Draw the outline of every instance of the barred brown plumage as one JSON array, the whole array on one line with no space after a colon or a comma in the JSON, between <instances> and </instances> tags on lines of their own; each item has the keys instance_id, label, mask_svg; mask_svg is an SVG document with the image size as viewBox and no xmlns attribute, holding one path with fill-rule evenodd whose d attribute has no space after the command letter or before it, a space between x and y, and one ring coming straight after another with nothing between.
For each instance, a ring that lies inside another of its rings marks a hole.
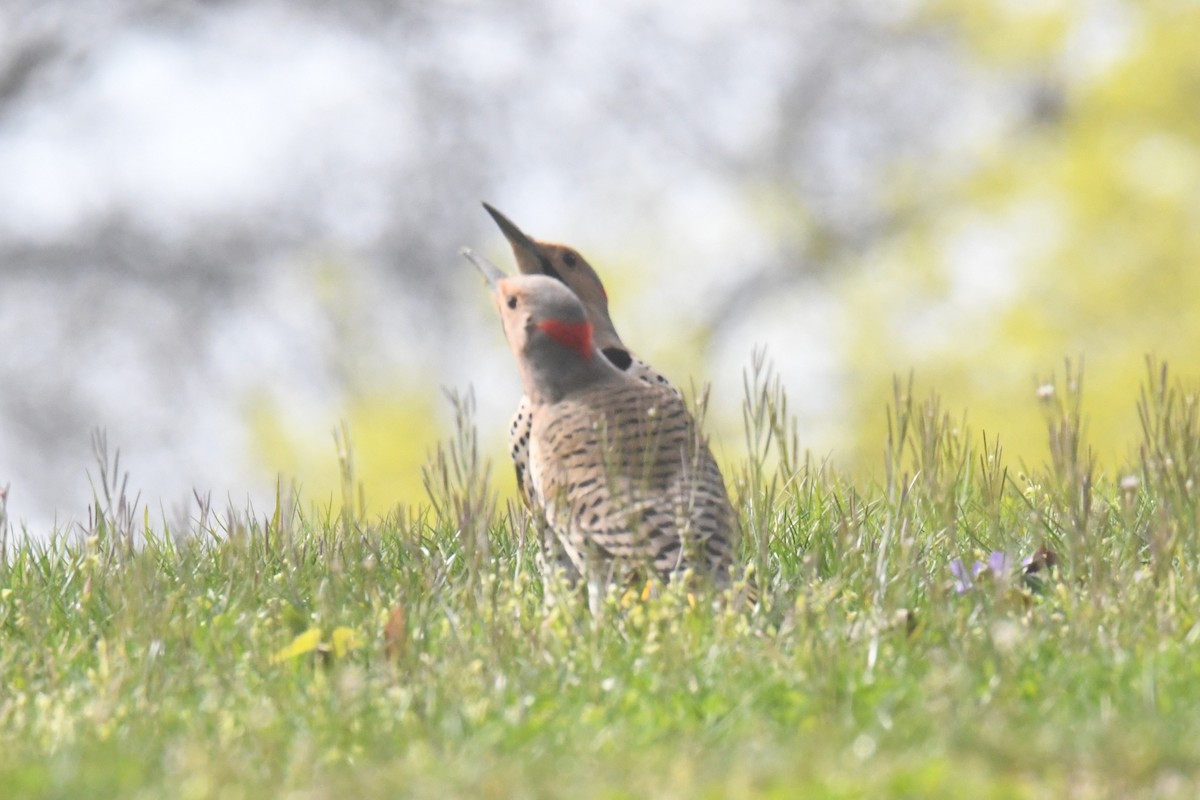
<instances>
[{"instance_id":1,"label":"barred brown plumage","mask_svg":"<svg viewBox=\"0 0 1200 800\"><path fill-rule=\"evenodd\" d=\"M591 608L597 613L606 586L630 573L652 572L668 581L688 572L728 585L736 520L718 466L682 398L671 386L641 379L619 369L602 353L600 337L594 337L592 354L580 353L576 327L590 321L589 311L565 282L542 274L507 277L492 264L463 251L489 278L527 398L514 422L513 432L528 445L528 463L523 476L523 491L532 510L540 512L549 533L561 545L572 565L587 578Z\"/></svg>"},{"instance_id":2,"label":"barred brown plumage","mask_svg":"<svg viewBox=\"0 0 1200 800\"><path fill-rule=\"evenodd\" d=\"M609 569L646 567L668 580L689 569L727 584L732 558L730 538L736 523L720 472L682 399L675 392L622 375L623 380L606 382L571 394L560 402L537 409L532 430L529 467L530 489L572 561L584 572L602 562Z\"/></svg>"},{"instance_id":3,"label":"barred brown plumage","mask_svg":"<svg viewBox=\"0 0 1200 800\"><path fill-rule=\"evenodd\" d=\"M540 241L529 236L504 215L486 202L485 207L510 244L519 270L523 274L541 274L562 282L580 299L592 326L596 347L615 367L648 384L666 386L677 392L665 377L629 351L617 333L608 311L608 295L596 271L579 252L565 245ZM528 492L529 444L533 415L528 396L522 395L510 427L510 455L514 465L518 490L526 506L534 516L542 546L541 560L543 570L550 566L558 567L569 585L579 578L578 572L555 535L547 530L541 503Z\"/></svg>"},{"instance_id":4,"label":"barred brown plumage","mask_svg":"<svg viewBox=\"0 0 1200 800\"><path fill-rule=\"evenodd\" d=\"M564 245L536 240L526 234L498 210L484 202L484 207L497 223L512 248L519 270L523 274L541 274L562 282L580 299L592 326L596 347L615 367L649 384L671 386L668 380L644 361L629 351L617 333L609 315L607 293L596 271L576 250ZM527 438L531 420L528 397L522 396L511 428L514 462L517 466L518 484L522 483L527 463Z\"/></svg>"}]
</instances>

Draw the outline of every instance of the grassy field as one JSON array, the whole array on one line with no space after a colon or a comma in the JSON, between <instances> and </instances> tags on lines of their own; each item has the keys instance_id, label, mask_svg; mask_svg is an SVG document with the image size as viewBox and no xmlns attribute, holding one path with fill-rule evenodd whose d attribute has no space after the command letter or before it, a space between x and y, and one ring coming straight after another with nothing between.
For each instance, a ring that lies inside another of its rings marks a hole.
<instances>
[{"instance_id":1,"label":"grassy field","mask_svg":"<svg viewBox=\"0 0 1200 800\"><path fill-rule=\"evenodd\" d=\"M1196 396L1152 366L1137 403L1145 431L1124 465L1093 464L1082 429L1075 371L1029 398L1045 408L1050 453L1044 465L1005 464L1001 440L964 429L953 415L898 383L877 481L860 485L802 454L779 386L760 363L746 379L747 462L726 470L743 519L745 561L763 592L754 610L711 597L612 595L604 617L593 620L582 603L545 608L527 528L491 494L464 401L458 435L430 459L427 506L369 520L357 513L351 455L342 438L347 511L312 511L283 490L268 513L213 511L201 497L191 521L170 525L144 512L122 485L120 470L100 448L96 507L88 529L40 539L6 535L0 571L0 794L4 797L796 797L970 797L1195 796L1200 789L1200 543L1197 526L1200 437Z\"/></svg>"}]
</instances>

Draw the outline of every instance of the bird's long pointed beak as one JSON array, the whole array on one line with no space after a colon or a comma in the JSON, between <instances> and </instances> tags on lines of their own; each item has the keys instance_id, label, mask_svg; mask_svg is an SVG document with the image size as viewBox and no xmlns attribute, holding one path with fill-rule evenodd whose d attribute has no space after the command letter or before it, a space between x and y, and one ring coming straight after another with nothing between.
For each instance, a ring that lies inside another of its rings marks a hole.
<instances>
[{"instance_id":1,"label":"bird's long pointed beak","mask_svg":"<svg viewBox=\"0 0 1200 800\"><path fill-rule=\"evenodd\" d=\"M497 282L507 276L503 271L487 259L481 256L476 255L470 248L464 247L460 249L460 253L478 268L493 289L497 286Z\"/></svg>"},{"instance_id":2,"label":"bird's long pointed beak","mask_svg":"<svg viewBox=\"0 0 1200 800\"><path fill-rule=\"evenodd\" d=\"M486 202L482 202L483 206L496 223L512 247L522 272L536 272L537 268L549 264L549 259L541 246L527 235L503 214Z\"/></svg>"}]
</instances>

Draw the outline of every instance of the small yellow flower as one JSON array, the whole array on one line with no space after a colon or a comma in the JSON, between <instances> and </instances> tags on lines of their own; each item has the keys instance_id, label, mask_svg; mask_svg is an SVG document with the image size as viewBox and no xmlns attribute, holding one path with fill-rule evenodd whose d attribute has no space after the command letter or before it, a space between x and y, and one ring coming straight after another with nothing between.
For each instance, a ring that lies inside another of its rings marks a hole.
<instances>
[{"instance_id":1,"label":"small yellow flower","mask_svg":"<svg viewBox=\"0 0 1200 800\"><path fill-rule=\"evenodd\" d=\"M276 652L271 659L271 663L277 663L298 657L316 650L321 642L321 628L313 627L298 636L288 645Z\"/></svg>"},{"instance_id":2,"label":"small yellow flower","mask_svg":"<svg viewBox=\"0 0 1200 800\"><path fill-rule=\"evenodd\" d=\"M362 642L356 631L348 627L342 626L333 630L331 637L332 650L335 657L340 658L352 650L356 649L361 646Z\"/></svg>"}]
</instances>

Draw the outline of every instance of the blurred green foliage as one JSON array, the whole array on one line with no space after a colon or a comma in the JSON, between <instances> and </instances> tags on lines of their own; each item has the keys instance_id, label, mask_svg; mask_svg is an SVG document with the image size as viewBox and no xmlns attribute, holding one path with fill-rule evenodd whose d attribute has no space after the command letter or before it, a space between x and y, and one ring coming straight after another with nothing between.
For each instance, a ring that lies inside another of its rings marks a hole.
<instances>
[{"instance_id":1,"label":"blurred green foliage","mask_svg":"<svg viewBox=\"0 0 1200 800\"><path fill-rule=\"evenodd\" d=\"M353 490L361 495L365 511L381 515L397 504L411 504L422 500L421 469L438 439L443 426L441 416L433 407L436 398L413 386L396 387L389 391L379 390L349 399L343 407L341 424L353 443L353 462L358 485ZM251 427L261 463L287 481L297 481L307 499L319 503L330 503L333 510L341 510L345 493L335 448L341 446L333 429L326 438L313 437L311 431L291 429L280 420L277 407L266 398L261 398L251 407ZM507 470L500 470L502 487L515 482Z\"/></svg>"},{"instance_id":2,"label":"blurred green foliage","mask_svg":"<svg viewBox=\"0 0 1200 800\"><path fill-rule=\"evenodd\" d=\"M510 797L633 798L950 797L1195 797L1200 786L1200 540L1200 422L1197 399L1155 369L1143 388L1144 433L1130 442L1147 456L1133 478L1094 475L1078 415L1077 379L1058 383L1045 405L1053 458L1025 475L1010 467L1004 442L959 429L937 396L900 395L888 410L884 481L864 492L832 466L798 458L783 392L760 363L746 385L745 436L753 455L730 471L746 533L740 559L755 568L762 604L754 609L702 590L693 600L678 583L645 600L614 585L601 617L591 617L581 597L545 605L535 537L500 505L477 455L468 399L452 397L460 426L428 466L428 505L405 504L385 516L327 513L280 489L273 510L214 512L204 504L175 527L142 505L100 440L93 513L86 524L48 539L0 536L0 776L4 798Z\"/></svg>"},{"instance_id":3,"label":"blurred green foliage","mask_svg":"<svg viewBox=\"0 0 1200 800\"><path fill-rule=\"evenodd\" d=\"M938 386L952 408L967 408L973 428L1002 433L1013 456L1040 461L1047 453L1035 391L1065 358L1085 360L1088 379L1086 415L1094 445L1107 464L1129 455L1120 448L1137 430L1134 387L1144 374L1145 354L1156 354L1191 374L1189 356L1200 336L1200 116L1195 112L1200 75L1200 6L1174 3L982 3L947 0L932 5L930 23L949 24L963 37L981 70L1013 85L1028 84L1027 111L961 165L901 165L895 186L920 186L921 204L907 191L897 191L896 204L912 222L844 286L858 323L846 357L864 368L856 374L850 464L877 465L877 443L883 424L877 410L891 391L893 372L915 369L919 384Z\"/></svg>"},{"instance_id":4,"label":"blurred green foliage","mask_svg":"<svg viewBox=\"0 0 1200 800\"><path fill-rule=\"evenodd\" d=\"M847 311L849 335L833 343L843 363L842 402L824 430L799 431L818 452L832 439L834 461L854 474L878 477L886 417L879 411L892 398L894 379L914 374L917 387L937 387L949 408L962 409L972 429L1003 437L1014 460L1041 463L1048 453L1037 389L1061 376L1065 359L1087 365L1085 417L1091 442L1107 469L1118 469L1132 458L1123 445L1137 435L1136 392L1148 353L1171 362L1184 377L1194 374L1189 356L1200 335L1200 120L1195 101L1200 79L1200 8L1175 4L984 3L938 0L909 23L947 30L962 41L977 83L1012 105L996 113L999 123L964 149L896 164L878 188L893 204L893 231L862 252L843 253L811 224L802 195L747 196L773 236L837 268L829 288ZM371 498L389 505L420 492L420 465L444 425L435 412L446 408L433 383L409 378L393 388L352 387L341 415L356 438L358 472ZM693 328L690 335L660 336L664 319L638 310L637 298L648 282L639 242L590 255L600 264L614 301L614 314L639 350L685 386L710 332ZM279 424L269 400L252 404L256 445L269 469L300 479L311 497L339 496L330 440ZM349 353L373 347L348 310L357 291L345 271L328 266L314 273ZM502 461L504 430L484 431L486 450ZM719 393L732 394L737 375L713 375ZM711 419L713 431L729 433L735 419ZM512 489L510 469L496 470L503 491ZM687 322L671 317L673 331L687 330ZM740 452L732 435L721 451Z\"/></svg>"}]
</instances>

